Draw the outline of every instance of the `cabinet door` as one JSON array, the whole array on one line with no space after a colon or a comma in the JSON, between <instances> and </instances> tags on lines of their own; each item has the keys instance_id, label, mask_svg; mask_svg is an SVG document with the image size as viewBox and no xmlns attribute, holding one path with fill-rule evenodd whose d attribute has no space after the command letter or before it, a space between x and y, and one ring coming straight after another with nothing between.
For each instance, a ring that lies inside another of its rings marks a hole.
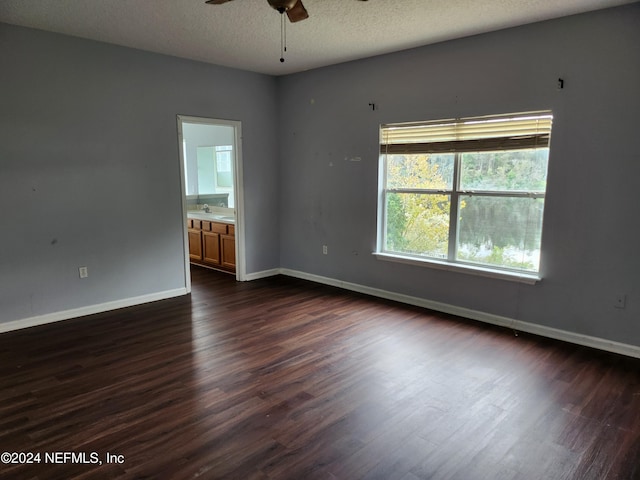
<instances>
[{"instance_id":1,"label":"cabinet door","mask_svg":"<svg viewBox=\"0 0 640 480\"><path fill-rule=\"evenodd\" d=\"M202 234L203 254L203 258L204 262L214 265L221 265L220 248L220 236L218 233L210 232L204 232L203 230Z\"/></svg>"},{"instance_id":2,"label":"cabinet door","mask_svg":"<svg viewBox=\"0 0 640 480\"><path fill-rule=\"evenodd\" d=\"M210 226L209 230L213 232L215 232L219 234L227 234L228 229L228 225L224 223L214 222L210 222Z\"/></svg>"},{"instance_id":3,"label":"cabinet door","mask_svg":"<svg viewBox=\"0 0 640 480\"><path fill-rule=\"evenodd\" d=\"M188 229L189 252L189 256L191 260L198 261L202 261L202 245L201 234L200 230Z\"/></svg>"},{"instance_id":4,"label":"cabinet door","mask_svg":"<svg viewBox=\"0 0 640 480\"><path fill-rule=\"evenodd\" d=\"M221 251L221 263L223 267L231 269L235 269L236 265L235 246L235 237L230 235L220 235Z\"/></svg>"}]
</instances>

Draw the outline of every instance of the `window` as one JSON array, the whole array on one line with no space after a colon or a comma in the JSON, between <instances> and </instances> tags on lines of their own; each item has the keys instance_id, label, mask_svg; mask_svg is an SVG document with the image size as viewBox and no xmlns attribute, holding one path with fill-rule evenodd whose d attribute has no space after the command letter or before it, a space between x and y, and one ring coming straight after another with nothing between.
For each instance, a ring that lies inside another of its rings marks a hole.
<instances>
[{"instance_id":1,"label":"window","mask_svg":"<svg viewBox=\"0 0 640 480\"><path fill-rule=\"evenodd\" d=\"M400 124L381 125L380 211L378 253L403 260L429 261L485 270L495 270L536 275L539 269L543 218L552 116L550 111Z\"/></svg>"},{"instance_id":2,"label":"window","mask_svg":"<svg viewBox=\"0 0 640 480\"><path fill-rule=\"evenodd\" d=\"M233 186L232 181L232 169L231 165L232 155L232 145L226 145L224 146L215 146L216 156L216 182L218 187L225 187L229 188Z\"/></svg>"}]
</instances>

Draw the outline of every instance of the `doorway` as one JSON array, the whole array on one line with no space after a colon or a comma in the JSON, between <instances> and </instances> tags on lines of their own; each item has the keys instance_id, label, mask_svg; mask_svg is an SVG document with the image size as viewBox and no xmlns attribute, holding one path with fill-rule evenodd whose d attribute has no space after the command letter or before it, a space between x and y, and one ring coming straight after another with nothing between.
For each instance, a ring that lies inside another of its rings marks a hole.
<instances>
[{"instance_id":1,"label":"doorway","mask_svg":"<svg viewBox=\"0 0 640 480\"><path fill-rule=\"evenodd\" d=\"M185 265L185 282L187 291L191 292L189 242L187 223L192 216L210 214L234 225L235 235L235 279L241 281L245 278L244 224L244 211L242 187L241 122L237 121L177 115L183 214Z\"/></svg>"}]
</instances>

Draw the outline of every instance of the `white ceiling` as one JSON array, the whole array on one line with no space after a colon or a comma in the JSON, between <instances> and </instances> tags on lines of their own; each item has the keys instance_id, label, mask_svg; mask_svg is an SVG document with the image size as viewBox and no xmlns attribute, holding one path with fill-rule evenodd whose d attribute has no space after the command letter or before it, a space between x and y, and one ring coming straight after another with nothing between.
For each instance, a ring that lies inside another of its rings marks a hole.
<instances>
[{"instance_id":1,"label":"white ceiling","mask_svg":"<svg viewBox=\"0 0 640 480\"><path fill-rule=\"evenodd\" d=\"M206 5L203 0L0 0L0 21L40 29L246 70L274 75L281 75L371 56L553 18L634 2L637 0L368 0L303 0L311 18L294 24L286 22L287 48L284 64L280 62L280 15L263 0L237 0L221 5Z\"/></svg>"}]
</instances>

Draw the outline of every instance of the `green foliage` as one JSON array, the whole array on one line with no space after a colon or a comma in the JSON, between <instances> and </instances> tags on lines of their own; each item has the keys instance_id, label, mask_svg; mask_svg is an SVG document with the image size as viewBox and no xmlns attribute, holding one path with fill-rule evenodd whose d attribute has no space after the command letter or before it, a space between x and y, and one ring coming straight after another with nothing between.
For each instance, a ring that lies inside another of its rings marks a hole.
<instances>
[{"instance_id":1,"label":"green foliage","mask_svg":"<svg viewBox=\"0 0 640 480\"><path fill-rule=\"evenodd\" d=\"M533 270L537 268L533 260L540 248L544 199L492 196L489 192L545 192L546 186L548 149L518 151L466 153L460 155L460 189L485 193L460 195L458 209L458 259L516 269ZM387 157L387 189L428 190L420 193L410 191L388 192L386 208L386 250L447 259L451 206L449 194L441 192L453 189L454 154L434 155L394 155Z\"/></svg>"},{"instance_id":2,"label":"green foliage","mask_svg":"<svg viewBox=\"0 0 640 480\"><path fill-rule=\"evenodd\" d=\"M404 213L404 207L399 195L395 194L390 194L387 198L387 239L386 237L387 244L386 249L393 251L406 251L407 247L407 242L404 237L404 233L406 229L406 217Z\"/></svg>"},{"instance_id":3,"label":"green foliage","mask_svg":"<svg viewBox=\"0 0 640 480\"><path fill-rule=\"evenodd\" d=\"M450 200L448 195L437 193L416 194L412 193L388 193L387 198L387 249L393 251L418 254L426 254L439 257L446 256L448 241ZM430 161L427 155L409 155L405 156L393 156L388 159L387 170L388 186L392 188L415 188L435 190L445 190L449 186L440 172L441 165Z\"/></svg>"},{"instance_id":4,"label":"green foliage","mask_svg":"<svg viewBox=\"0 0 640 480\"><path fill-rule=\"evenodd\" d=\"M494 245L489 255L480 255L478 249L467 249L464 251L458 251L457 259L475 263L479 263L522 270L535 270L535 266L533 262L523 257L519 260L508 254L505 248Z\"/></svg>"},{"instance_id":5,"label":"green foliage","mask_svg":"<svg viewBox=\"0 0 640 480\"><path fill-rule=\"evenodd\" d=\"M544 192L546 188L548 149L542 149L532 150L524 150L493 152L462 153L461 172L461 189L466 190L527 191Z\"/></svg>"}]
</instances>

